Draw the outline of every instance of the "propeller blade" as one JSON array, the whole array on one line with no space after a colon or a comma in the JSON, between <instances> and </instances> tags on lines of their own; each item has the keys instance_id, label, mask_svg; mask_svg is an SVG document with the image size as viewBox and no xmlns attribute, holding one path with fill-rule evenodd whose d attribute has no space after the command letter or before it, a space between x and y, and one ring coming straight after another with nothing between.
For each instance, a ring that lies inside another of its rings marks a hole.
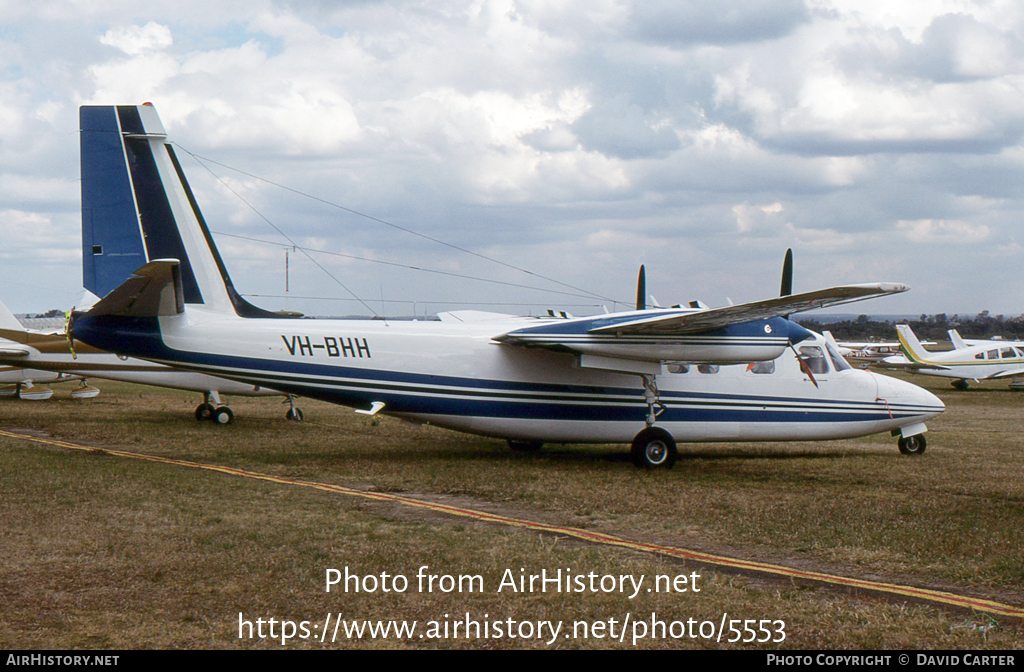
<instances>
[{"instance_id":1,"label":"propeller blade","mask_svg":"<svg viewBox=\"0 0 1024 672\"><path fill-rule=\"evenodd\" d=\"M637 291L636 310L646 310L646 290L645 269L644 265L641 265L639 271L637 286Z\"/></svg>"},{"instance_id":2,"label":"propeller blade","mask_svg":"<svg viewBox=\"0 0 1024 672\"><path fill-rule=\"evenodd\" d=\"M786 253L783 267L780 296L788 296L792 294L793 266L793 255L791 247Z\"/></svg>"}]
</instances>

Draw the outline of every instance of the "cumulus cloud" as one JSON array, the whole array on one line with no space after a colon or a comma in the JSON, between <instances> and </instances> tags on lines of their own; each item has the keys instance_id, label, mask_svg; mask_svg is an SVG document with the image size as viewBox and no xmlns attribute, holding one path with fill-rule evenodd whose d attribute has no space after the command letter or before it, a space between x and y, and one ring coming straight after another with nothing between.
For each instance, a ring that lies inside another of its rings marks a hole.
<instances>
[{"instance_id":1,"label":"cumulus cloud","mask_svg":"<svg viewBox=\"0 0 1024 672\"><path fill-rule=\"evenodd\" d=\"M150 22L142 26L128 26L109 30L98 40L103 44L115 47L132 57L146 52L163 49L169 47L173 44L173 40L170 29L166 26L154 22Z\"/></svg>"},{"instance_id":2,"label":"cumulus cloud","mask_svg":"<svg viewBox=\"0 0 1024 672\"><path fill-rule=\"evenodd\" d=\"M51 255L43 239L23 238L36 255L7 256L0 281L24 271L26 259L55 258L76 249L77 105L153 101L174 139L182 148L338 204L596 292L628 300L638 264L646 262L652 289L664 300L758 298L766 277L774 278L785 247L795 247L802 288L882 279L898 267L916 291L886 301L885 311L964 311L986 301L988 285L1015 287L998 311L1024 311L1024 287L1003 277L1024 260L1018 230L1024 204L1015 186L1024 175L1023 12L1012 3L985 2L868 4L854 0L729 0L720 3L606 0L467 0L328 3L294 0L212 3L185 0L143 10L124 3L35 3L11 12L0 48L0 200L4 231L36 228L72 240ZM182 151L186 171L213 227L234 234L274 238L263 217L322 249L522 283L532 278L210 164L200 165ZM519 302L559 300L560 296L393 272L382 280L376 268L348 258L336 268L361 292L402 298L425 294L441 310L441 298ZM237 285L252 293L279 294L280 248L256 252L257 243L236 241L224 245ZM957 263L985 269L952 290L934 281ZM309 294L331 291L312 265L295 279L313 284ZM80 272L71 261L61 274L71 294ZM219 180L236 187L256 211L238 200ZM27 309L51 308L41 292ZM1002 254L999 266L983 262L990 254Z\"/></svg>"}]
</instances>

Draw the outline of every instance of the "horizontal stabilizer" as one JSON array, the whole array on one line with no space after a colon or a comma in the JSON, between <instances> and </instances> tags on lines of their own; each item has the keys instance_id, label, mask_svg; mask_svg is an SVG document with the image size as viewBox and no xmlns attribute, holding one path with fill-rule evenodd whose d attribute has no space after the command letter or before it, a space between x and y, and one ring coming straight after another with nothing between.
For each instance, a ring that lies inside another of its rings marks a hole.
<instances>
[{"instance_id":1,"label":"horizontal stabilizer","mask_svg":"<svg viewBox=\"0 0 1024 672\"><path fill-rule=\"evenodd\" d=\"M162 259L152 261L139 268L123 283L110 292L87 313L92 316L111 315L141 317L169 316L182 313L184 309L184 298L179 261L174 259Z\"/></svg>"}]
</instances>

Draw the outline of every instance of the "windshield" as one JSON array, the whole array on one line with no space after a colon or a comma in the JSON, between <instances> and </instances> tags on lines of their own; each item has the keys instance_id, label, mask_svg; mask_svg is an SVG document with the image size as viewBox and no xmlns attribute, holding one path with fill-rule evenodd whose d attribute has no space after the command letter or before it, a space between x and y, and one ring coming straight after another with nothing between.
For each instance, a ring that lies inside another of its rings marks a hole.
<instances>
[{"instance_id":1,"label":"windshield","mask_svg":"<svg viewBox=\"0 0 1024 672\"><path fill-rule=\"evenodd\" d=\"M839 371L849 370L853 368L847 363L845 359L831 344L826 342L826 348L831 359L835 370Z\"/></svg>"}]
</instances>

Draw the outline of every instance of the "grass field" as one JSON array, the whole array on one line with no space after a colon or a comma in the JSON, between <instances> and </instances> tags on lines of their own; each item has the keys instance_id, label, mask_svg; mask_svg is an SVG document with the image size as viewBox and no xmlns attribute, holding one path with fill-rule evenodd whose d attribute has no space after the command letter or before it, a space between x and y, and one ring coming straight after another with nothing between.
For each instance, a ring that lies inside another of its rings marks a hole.
<instances>
[{"instance_id":1,"label":"grass field","mask_svg":"<svg viewBox=\"0 0 1024 672\"><path fill-rule=\"evenodd\" d=\"M712 621L752 619L784 622L785 641L747 644L684 636L637 640L638 648L1022 648L1021 622L871 594L750 574L743 575L641 553L290 486L0 437L0 648L464 647L632 647L633 629L620 643L612 620ZM279 399L232 399L236 424L222 428L192 419L198 395L94 380L103 395L77 402L59 385L50 401L0 400L0 428L36 430L69 441L381 492L397 493L649 542L829 573L963 593L1024 608L1024 439L1019 431L1024 395L996 382L958 393L944 381L914 379L942 396L949 410L930 424L928 451L921 457L902 457L888 435L821 443L683 445L677 466L667 473L634 470L623 446L550 446L537 455L512 454L503 442L354 414L348 409L303 400L306 423L286 422ZM422 635L429 621L557 621L612 625L574 638L544 636L355 638L323 643L317 638L239 637L239 620L273 619L322 624L329 612L351 619L416 619ZM570 568L574 573L639 577L699 574L699 592L520 593L496 592L506 568L517 575ZM466 592L419 591L414 583L403 593L324 591L329 567L379 577L384 572L413 579L424 564L436 575L481 576L483 589Z\"/></svg>"}]
</instances>

